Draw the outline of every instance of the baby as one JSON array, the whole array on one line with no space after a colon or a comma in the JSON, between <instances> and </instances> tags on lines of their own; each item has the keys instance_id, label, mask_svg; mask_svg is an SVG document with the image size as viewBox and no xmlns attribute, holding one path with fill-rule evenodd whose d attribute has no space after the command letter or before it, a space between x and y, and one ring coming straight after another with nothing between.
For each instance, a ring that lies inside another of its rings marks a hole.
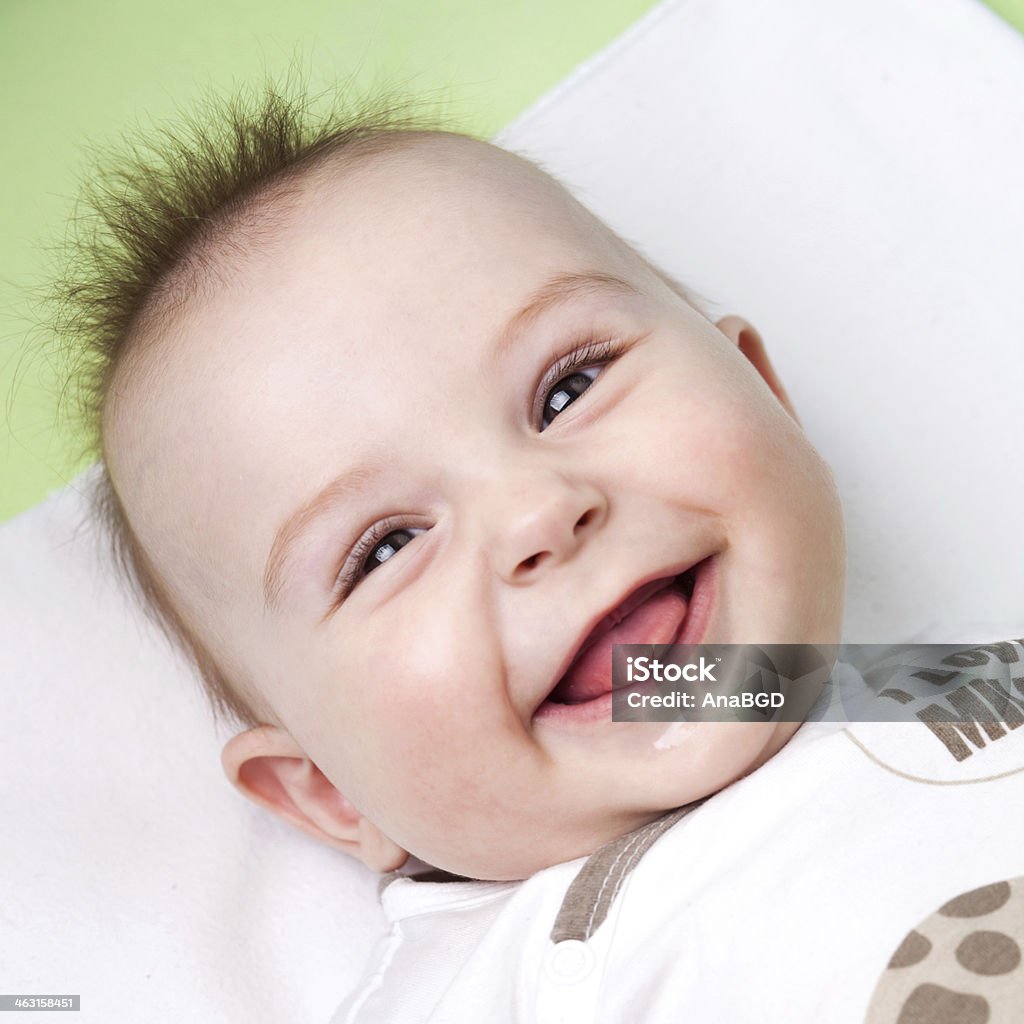
<instances>
[{"instance_id":1,"label":"baby","mask_svg":"<svg viewBox=\"0 0 1024 1024\"><path fill-rule=\"evenodd\" d=\"M607 851L641 851L693 806L771 764L800 723L692 723L663 743L664 724L611 721L611 645L618 643L839 643L843 611L845 551L842 510L831 471L807 438L756 328L737 316L712 321L683 287L643 257L536 165L486 142L430 125L378 104L308 130L301 107L271 94L259 110L228 115L223 136L201 135L170 150L165 163L129 165L98 203L115 240L93 242L94 279L71 279L69 324L91 343L85 409L107 472L99 506L151 610L193 657L214 707L243 727L223 748L223 770L243 794L297 827L385 874L418 861L435 869L441 891L503 897L573 861ZM413 995L391 1020L425 1019L435 997ZM442 1019L498 1020L482 998ZM523 1009L521 1019L591 1019ZM364 993L344 1013L366 1009Z\"/></svg>"}]
</instances>

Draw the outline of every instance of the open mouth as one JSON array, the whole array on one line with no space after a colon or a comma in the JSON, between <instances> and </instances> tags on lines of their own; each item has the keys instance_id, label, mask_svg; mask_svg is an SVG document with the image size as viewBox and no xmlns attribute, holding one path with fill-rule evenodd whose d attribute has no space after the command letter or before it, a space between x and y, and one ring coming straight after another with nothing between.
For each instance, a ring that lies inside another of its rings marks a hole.
<instances>
[{"instance_id":1,"label":"open mouth","mask_svg":"<svg viewBox=\"0 0 1024 1024\"><path fill-rule=\"evenodd\" d=\"M612 692L612 649L614 644L665 644L687 642L685 635L694 631L688 627L695 593L703 578L709 557L677 575L649 582L637 588L595 626L579 646L570 663L538 709L538 714L546 717L553 714L561 715L570 707L594 702ZM699 622L697 628L703 631Z\"/></svg>"}]
</instances>

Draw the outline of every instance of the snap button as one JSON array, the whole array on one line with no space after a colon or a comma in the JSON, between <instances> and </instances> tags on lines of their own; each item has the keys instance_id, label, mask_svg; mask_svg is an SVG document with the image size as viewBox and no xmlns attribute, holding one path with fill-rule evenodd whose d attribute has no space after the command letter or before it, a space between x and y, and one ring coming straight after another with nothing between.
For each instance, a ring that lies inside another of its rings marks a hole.
<instances>
[{"instance_id":1,"label":"snap button","mask_svg":"<svg viewBox=\"0 0 1024 1024\"><path fill-rule=\"evenodd\" d=\"M595 966L595 956L586 943L578 940L565 940L558 943L549 954L547 960L547 971L552 980L564 984L571 984L579 982L589 976Z\"/></svg>"}]
</instances>

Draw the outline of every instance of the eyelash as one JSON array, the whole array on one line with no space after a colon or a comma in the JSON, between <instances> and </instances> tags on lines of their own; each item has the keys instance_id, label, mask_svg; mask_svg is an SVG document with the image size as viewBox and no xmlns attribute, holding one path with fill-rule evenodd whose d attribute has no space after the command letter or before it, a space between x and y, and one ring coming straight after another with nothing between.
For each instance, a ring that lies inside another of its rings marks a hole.
<instances>
[{"instance_id":1,"label":"eyelash","mask_svg":"<svg viewBox=\"0 0 1024 1024\"><path fill-rule=\"evenodd\" d=\"M536 395L532 409L532 423L539 424L548 393L560 380L576 371L600 365L604 366L615 360L625 349L625 342L620 339L616 340L590 337L582 346L574 349L557 360L542 378L535 391Z\"/></svg>"},{"instance_id":2,"label":"eyelash","mask_svg":"<svg viewBox=\"0 0 1024 1024\"><path fill-rule=\"evenodd\" d=\"M626 347L625 341L591 337L581 346L560 357L542 377L535 390L535 397L531 410L531 423L539 424L548 393L561 380L579 370L607 365L620 356ZM400 516L388 516L377 523L356 543L337 576L335 588L335 600L338 605L348 596L362 578L361 571L372 550L390 533L402 529L416 529Z\"/></svg>"},{"instance_id":3,"label":"eyelash","mask_svg":"<svg viewBox=\"0 0 1024 1024\"><path fill-rule=\"evenodd\" d=\"M336 594L339 601L349 594L361 577L362 568L373 549L391 532L404 528L409 528L409 523L398 516L389 516L374 525L364 537L357 541L350 555L338 574Z\"/></svg>"}]
</instances>

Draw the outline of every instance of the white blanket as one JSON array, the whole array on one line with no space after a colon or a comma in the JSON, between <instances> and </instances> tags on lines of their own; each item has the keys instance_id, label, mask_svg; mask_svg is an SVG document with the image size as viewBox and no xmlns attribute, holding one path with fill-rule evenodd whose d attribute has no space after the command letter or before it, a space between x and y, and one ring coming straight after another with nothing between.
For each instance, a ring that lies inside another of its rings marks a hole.
<instances>
[{"instance_id":1,"label":"white blanket","mask_svg":"<svg viewBox=\"0 0 1024 1024\"><path fill-rule=\"evenodd\" d=\"M538 158L623 234L725 312L740 312L758 325L811 439L835 468L847 513L850 562L846 639L857 642L987 640L1024 635L1024 552L1018 522L1024 491L1021 397L1024 393L1024 197L1018 177L1024 162L1024 40L974 0L786 0L679 0L661 5L503 132L498 142ZM81 1022L324 1022L353 981L383 924L370 872L244 802L223 778L217 757L224 735L214 730L188 671L112 580L79 496L85 478L0 529L0 693L4 709L0 748L0 991L82 994Z\"/></svg>"}]
</instances>

